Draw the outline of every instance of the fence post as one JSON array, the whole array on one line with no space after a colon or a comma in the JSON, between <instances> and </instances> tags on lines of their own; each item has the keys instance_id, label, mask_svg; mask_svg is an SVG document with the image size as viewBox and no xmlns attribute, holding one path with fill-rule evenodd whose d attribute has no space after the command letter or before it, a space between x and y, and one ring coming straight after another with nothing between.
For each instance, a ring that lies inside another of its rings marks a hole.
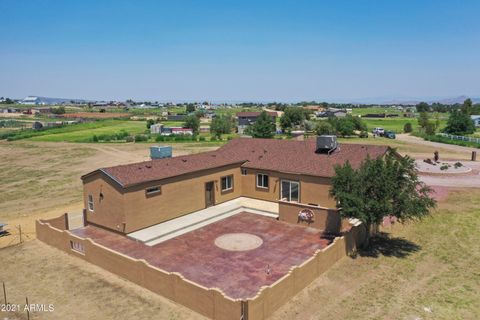
<instances>
[{"instance_id":1,"label":"fence post","mask_svg":"<svg viewBox=\"0 0 480 320\"><path fill-rule=\"evenodd\" d=\"M30 315L29 308L28 297L26 297L26 306L27 316L27 320L30 320Z\"/></svg>"},{"instance_id":2,"label":"fence post","mask_svg":"<svg viewBox=\"0 0 480 320\"><path fill-rule=\"evenodd\" d=\"M4 304L7 305L7 300L6 291L5 284L3 281L3 288L4 300Z\"/></svg>"}]
</instances>

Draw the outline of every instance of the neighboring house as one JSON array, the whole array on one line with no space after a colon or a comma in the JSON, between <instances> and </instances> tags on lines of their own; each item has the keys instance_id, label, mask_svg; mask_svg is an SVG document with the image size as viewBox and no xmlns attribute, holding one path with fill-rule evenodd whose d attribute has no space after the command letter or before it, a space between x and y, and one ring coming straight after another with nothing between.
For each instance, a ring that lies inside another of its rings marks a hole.
<instances>
[{"instance_id":1,"label":"neighboring house","mask_svg":"<svg viewBox=\"0 0 480 320\"><path fill-rule=\"evenodd\" d=\"M38 105L45 104L45 103L41 101L40 97L32 96L27 96L27 97L20 101L19 100L19 104L28 105Z\"/></svg>"},{"instance_id":2,"label":"neighboring house","mask_svg":"<svg viewBox=\"0 0 480 320\"><path fill-rule=\"evenodd\" d=\"M262 112L239 112L235 114L238 119L238 124L237 128L239 134L243 134L246 128L250 125L256 122L257 119L261 113ZM270 117L275 124L276 120L277 114L276 112L267 112Z\"/></svg>"},{"instance_id":3,"label":"neighboring house","mask_svg":"<svg viewBox=\"0 0 480 320\"><path fill-rule=\"evenodd\" d=\"M471 115L471 119L474 121L475 127L480 127L480 115Z\"/></svg>"},{"instance_id":4,"label":"neighboring house","mask_svg":"<svg viewBox=\"0 0 480 320\"><path fill-rule=\"evenodd\" d=\"M158 124L152 124L150 127L150 133L153 134L161 134L162 130L163 126L164 128L163 124L156 123Z\"/></svg>"},{"instance_id":5,"label":"neighboring house","mask_svg":"<svg viewBox=\"0 0 480 320\"><path fill-rule=\"evenodd\" d=\"M215 151L98 169L82 176L84 194L85 222L90 223L125 234L138 230L212 206L240 197L244 197L267 201L272 203L287 202L310 205L335 210L336 202L329 194L335 165L342 165L348 160L353 168L358 168L363 160L368 157L375 158L383 156L388 150L387 146L343 144L339 148L326 150L322 148L322 144L314 139L302 141L286 140L238 138L231 141Z\"/></svg>"}]
</instances>

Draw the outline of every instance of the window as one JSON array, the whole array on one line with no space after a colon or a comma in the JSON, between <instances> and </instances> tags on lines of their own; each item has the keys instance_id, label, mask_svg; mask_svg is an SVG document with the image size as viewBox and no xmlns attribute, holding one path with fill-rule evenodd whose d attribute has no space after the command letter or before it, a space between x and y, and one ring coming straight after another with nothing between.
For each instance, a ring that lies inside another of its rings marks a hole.
<instances>
[{"instance_id":1,"label":"window","mask_svg":"<svg viewBox=\"0 0 480 320\"><path fill-rule=\"evenodd\" d=\"M94 209L94 204L93 197L92 195L88 195L88 207L89 211L92 211L93 213Z\"/></svg>"},{"instance_id":2,"label":"window","mask_svg":"<svg viewBox=\"0 0 480 320\"><path fill-rule=\"evenodd\" d=\"M257 187L262 188L269 188L269 176L265 174L257 174Z\"/></svg>"},{"instance_id":3,"label":"window","mask_svg":"<svg viewBox=\"0 0 480 320\"><path fill-rule=\"evenodd\" d=\"M82 254L85 254L85 249L83 244L79 242L71 241L70 240L71 250L72 250Z\"/></svg>"},{"instance_id":4,"label":"window","mask_svg":"<svg viewBox=\"0 0 480 320\"><path fill-rule=\"evenodd\" d=\"M223 191L227 191L233 189L233 175L228 175L230 176L221 177L221 190Z\"/></svg>"},{"instance_id":5,"label":"window","mask_svg":"<svg viewBox=\"0 0 480 320\"><path fill-rule=\"evenodd\" d=\"M146 189L146 195L149 196L157 194L161 194L161 186L154 186L156 187L151 187Z\"/></svg>"},{"instance_id":6,"label":"window","mask_svg":"<svg viewBox=\"0 0 480 320\"><path fill-rule=\"evenodd\" d=\"M248 175L247 174L247 170L245 169L241 169L241 174L244 176Z\"/></svg>"},{"instance_id":7,"label":"window","mask_svg":"<svg viewBox=\"0 0 480 320\"><path fill-rule=\"evenodd\" d=\"M296 181L282 180L281 187L281 199L288 201L295 202L299 202L300 186L299 182Z\"/></svg>"}]
</instances>

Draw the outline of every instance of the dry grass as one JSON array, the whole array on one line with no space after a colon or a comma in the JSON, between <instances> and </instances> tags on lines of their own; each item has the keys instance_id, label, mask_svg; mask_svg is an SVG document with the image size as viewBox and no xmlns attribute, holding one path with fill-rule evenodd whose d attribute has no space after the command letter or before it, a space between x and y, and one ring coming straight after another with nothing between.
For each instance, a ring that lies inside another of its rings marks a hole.
<instances>
[{"instance_id":1,"label":"dry grass","mask_svg":"<svg viewBox=\"0 0 480 320\"><path fill-rule=\"evenodd\" d=\"M480 319L480 248L478 244L480 240L480 189L468 189L453 193L446 201L441 203L437 211L432 217L416 224L397 225L385 231L390 232L390 238L376 243L373 250L359 255L354 259L345 258L279 310L272 319L458 319Z\"/></svg>"},{"instance_id":2,"label":"dry grass","mask_svg":"<svg viewBox=\"0 0 480 320\"><path fill-rule=\"evenodd\" d=\"M166 299L128 281L122 279L104 270L35 240L21 246L11 247L0 250L0 259L2 263L2 271L0 275L0 282L4 281L6 285L8 302L14 304L21 304L22 309L26 296L30 303L45 304L54 304L54 312L42 312L32 313L30 319L200 319L204 318L190 310ZM0 319L26 319L26 312L13 313L0 311ZM0 298L0 304L3 302L3 291Z\"/></svg>"},{"instance_id":3,"label":"dry grass","mask_svg":"<svg viewBox=\"0 0 480 320\"><path fill-rule=\"evenodd\" d=\"M130 163L149 159L149 144L81 144L21 141L11 142L1 141L0 146L0 188L0 221L8 223L13 234L18 231L13 227L21 225L25 237L34 238L34 223L35 219L54 217L66 212L81 212L83 207L82 198L82 187L80 176L101 167ZM174 155L200 152L213 148L194 144L184 144L174 145ZM0 242L0 248L8 244L12 241L10 237L1 237Z\"/></svg>"},{"instance_id":4,"label":"dry grass","mask_svg":"<svg viewBox=\"0 0 480 320\"><path fill-rule=\"evenodd\" d=\"M462 192L455 192L442 203L434 216L416 224L396 225L387 230L393 239L377 243L376 250L359 255L356 259L345 258L274 314L274 319L417 319L480 319L480 246L480 189L467 189ZM88 263L70 256L37 241L29 241L20 246L0 249L0 281L6 281L10 303L23 303L26 295L34 303L55 303L55 313L34 314L34 319L198 319L199 315ZM34 219L57 216L63 212L82 209L80 175L99 167L144 160L148 157L148 144L86 144L20 142L0 142L0 165L0 220L14 225L20 223L30 238L34 238ZM419 154L434 152L428 148L392 141L403 152ZM174 145L177 154L203 151L203 147L193 144ZM4 314L0 312L0 318L25 318L25 314ZM0 244L10 242L11 236L0 238Z\"/></svg>"}]
</instances>

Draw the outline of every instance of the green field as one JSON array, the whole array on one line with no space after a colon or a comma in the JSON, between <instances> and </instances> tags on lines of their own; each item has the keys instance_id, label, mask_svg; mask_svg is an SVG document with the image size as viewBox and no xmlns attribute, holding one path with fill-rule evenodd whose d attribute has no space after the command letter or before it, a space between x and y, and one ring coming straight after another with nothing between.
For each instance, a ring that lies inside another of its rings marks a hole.
<instances>
[{"instance_id":1,"label":"green field","mask_svg":"<svg viewBox=\"0 0 480 320\"><path fill-rule=\"evenodd\" d=\"M412 124L414 131L418 126L418 122L416 118L381 118L377 119L369 118L361 118L366 123L368 127L368 131L371 132L373 128L377 127L381 127L385 129L385 130L389 130L393 131L397 133L402 133L404 125L409 122ZM446 120L441 119L440 122L440 130L446 126Z\"/></svg>"},{"instance_id":2,"label":"green field","mask_svg":"<svg viewBox=\"0 0 480 320\"><path fill-rule=\"evenodd\" d=\"M352 114L354 115L358 115L363 116L366 114L376 114L380 113L395 114L403 114L403 112L397 109L391 108L371 107L367 107L369 108L352 108Z\"/></svg>"},{"instance_id":3,"label":"green field","mask_svg":"<svg viewBox=\"0 0 480 320\"><path fill-rule=\"evenodd\" d=\"M100 120L98 121L71 125L67 125L60 127L52 128L36 131L31 129L21 130L17 130L14 135L8 137L9 140L15 140L28 139L32 141L43 141L66 142L91 142L93 135L110 135L117 134L124 131L132 135L143 133L146 131L146 122L142 121L114 120Z\"/></svg>"}]
</instances>

